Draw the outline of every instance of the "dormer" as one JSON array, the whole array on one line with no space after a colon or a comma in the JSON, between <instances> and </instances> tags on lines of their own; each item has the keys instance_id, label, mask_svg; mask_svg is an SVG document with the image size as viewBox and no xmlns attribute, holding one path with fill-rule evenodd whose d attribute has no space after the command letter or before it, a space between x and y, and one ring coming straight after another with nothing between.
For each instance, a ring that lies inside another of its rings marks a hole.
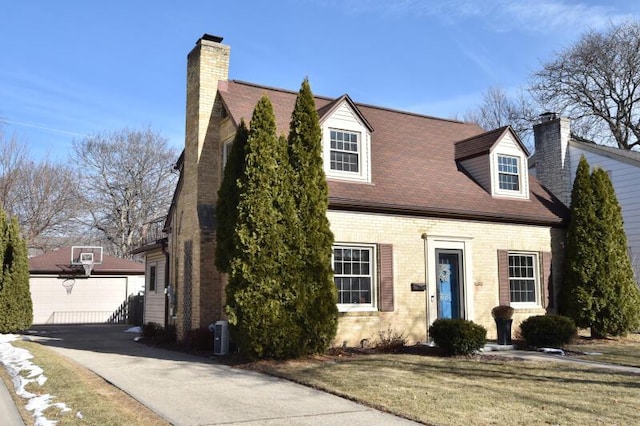
<instances>
[{"instance_id":1,"label":"dormer","mask_svg":"<svg viewBox=\"0 0 640 426\"><path fill-rule=\"evenodd\" d=\"M529 153L511 127L507 126L472 137L456 143L456 159L464 169L468 173L488 192L495 198L511 198L529 200L528 159Z\"/></svg>"},{"instance_id":2,"label":"dormer","mask_svg":"<svg viewBox=\"0 0 640 426\"><path fill-rule=\"evenodd\" d=\"M344 95L318 110L323 138L323 150L324 170L328 179L332 179L356 182L371 183L371 134L373 129L366 119L348 95Z\"/></svg>"}]
</instances>

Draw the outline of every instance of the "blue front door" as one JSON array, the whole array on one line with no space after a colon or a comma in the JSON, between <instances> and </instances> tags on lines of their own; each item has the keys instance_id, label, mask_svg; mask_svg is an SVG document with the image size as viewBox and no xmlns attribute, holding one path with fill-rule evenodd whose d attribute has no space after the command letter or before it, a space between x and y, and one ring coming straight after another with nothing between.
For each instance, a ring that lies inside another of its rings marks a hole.
<instances>
[{"instance_id":1,"label":"blue front door","mask_svg":"<svg viewBox=\"0 0 640 426\"><path fill-rule=\"evenodd\" d=\"M462 285L461 262L462 251L456 250L437 250L437 275L438 318L461 318L461 302L460 298Z\"/></svg>"}]
</instances>

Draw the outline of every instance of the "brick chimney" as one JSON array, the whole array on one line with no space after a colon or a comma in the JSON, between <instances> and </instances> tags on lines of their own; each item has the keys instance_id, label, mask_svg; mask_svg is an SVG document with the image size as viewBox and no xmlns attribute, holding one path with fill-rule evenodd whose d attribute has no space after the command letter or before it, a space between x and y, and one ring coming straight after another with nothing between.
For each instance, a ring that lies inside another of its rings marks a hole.
<instances>
[{"instance_id":1,"label":"brick chimney","mask_svg":"<svg viewBox=\"0 0 640 426\"><path fill-rule=\"evenodd\" d=\"M188 55L184 160L183 167L183 179L177 200L175 223L171 245L171 255L174 259L176 291L178 295L177 324L178 339L183 339L187 332L223 318L224 291L222 275L215 269L212 255L215 251L215 208L219 183L221 176L221 148L220 123L222 119L223 107L220 101L216 101L219 83L228 80L230 47L222 44L222 37L204 34Z\"/></svg>"},{"instance_id":2,"label":"brick chimney","mask_svg":"<svg viewBox=\"0 0 640 426\"><path fill-rule=\"evenodd\" d=\"M561 201L566 205L570 205L572 183L571 178L571 167L568 154L568 143L570 139L570 120L565 117L561 117L554 113L546 113L541 115L541 121L534 125L535 155L535 167L537 179Z\"/></svg>"}]
</instances>

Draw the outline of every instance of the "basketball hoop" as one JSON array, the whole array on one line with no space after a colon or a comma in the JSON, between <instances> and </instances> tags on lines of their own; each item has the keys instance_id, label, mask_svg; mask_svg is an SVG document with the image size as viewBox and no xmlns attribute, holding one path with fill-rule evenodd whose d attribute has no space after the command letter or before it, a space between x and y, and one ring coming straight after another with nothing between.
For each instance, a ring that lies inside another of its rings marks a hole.
<instances>
[{"instance_id":1,"label":"basketball hoop","mask_svg":"<svg viewBox=\"0 0 640 426\"><path fill-rule=\"evenodd\" d=\"M75 283L75 279L73 278L66 278L62 283L62 285L65 289L67 293L67 295L70 295L72 292L73 287Z\"/></svg>"}]
</instances>

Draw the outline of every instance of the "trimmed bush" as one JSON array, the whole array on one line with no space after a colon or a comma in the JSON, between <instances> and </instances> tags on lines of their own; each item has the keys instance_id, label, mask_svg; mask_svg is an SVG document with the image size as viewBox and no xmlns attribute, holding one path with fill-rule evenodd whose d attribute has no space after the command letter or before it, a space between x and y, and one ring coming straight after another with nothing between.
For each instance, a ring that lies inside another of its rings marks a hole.
<instances>
[{"instance_id":1,"label":"trimmed bush","mask_svg":"<svg viewBox=\"0 0 640 426\"><path fill-rule=\"evenodd\" d=\"M151 322L144 324L142 328L142 334L144 338L151 339L155 339L159 334L163 332L163 327L159 324L154 322Z\"/></svg>"},{"instance_id":2,"label":"trimmed bush","mask_svg":"<svg viewBox=\"0 0 640 426\"><path fill-rule=\"evenodd\" d=\"M569 343L575 337L577 330L576 325L572 319L564 316L556 315L540 315L530 317L520 324L520 333L526 342L528 346L537 347L561 347Z\"/></svg>"},{"instance_id":3,"label":"trimmed bush","mask_svg":"<svg viewBox=\"0 0 640 426\"><path fill-rule=\"evenodd\" d=\"M438 347L440 347L447 356L462 355L468 355L482 348L485 343L487 330L483 327L470 321L462 319L437 319L429 328L429 333Z\"/></svg>"},{"instance_id":4,"label":"trimmed bush","mask_svg":"<svg viewBox=\"0 0 640 426\"><path fill-rule=\"evenodd\" d=\"M506 305L499 305L495 307L494 307L491 312L494 319L511 319L513 316L514 310L515 309L510 306Z\"/></svg>"}]
</instances>

